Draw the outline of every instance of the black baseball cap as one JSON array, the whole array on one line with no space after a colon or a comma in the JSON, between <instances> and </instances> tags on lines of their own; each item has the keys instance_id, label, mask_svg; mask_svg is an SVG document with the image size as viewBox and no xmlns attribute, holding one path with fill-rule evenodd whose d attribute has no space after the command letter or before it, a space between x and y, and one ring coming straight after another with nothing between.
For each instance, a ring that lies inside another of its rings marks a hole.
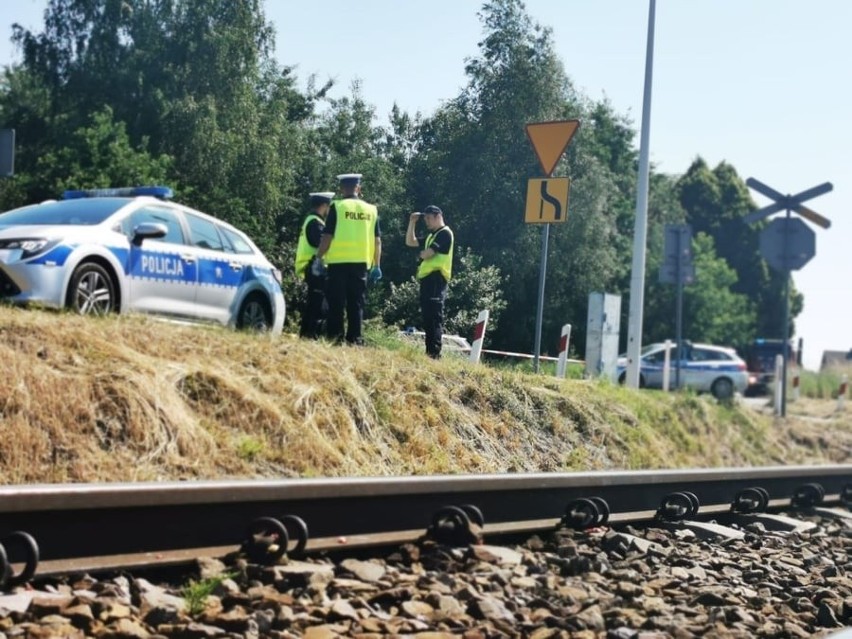
<instances>
[{"instance_id":1,"label":"black baseball cap","mask_svg":"<svg viewBox=\"0 0 852 639\"><path fill-rule=\"evenodd\" d=\"M434 205L429 205L423 209L423 214L439 214L443 215L442 210L438 206Z\"/></svg>"}]
</instances>

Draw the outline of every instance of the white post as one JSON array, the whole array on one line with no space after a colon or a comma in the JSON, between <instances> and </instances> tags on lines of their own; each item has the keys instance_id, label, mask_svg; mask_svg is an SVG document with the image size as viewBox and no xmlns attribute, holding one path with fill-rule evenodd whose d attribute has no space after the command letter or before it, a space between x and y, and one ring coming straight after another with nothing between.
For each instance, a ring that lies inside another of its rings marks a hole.
<instances>
[{"instance_id":1,"label":"white post","mask_svg":"<svg viewBox=\"0 0 852 639\"><path fill-rule=\"evenodd\" d=\"M800 370L797 366L794 370L792 378L792 400L797 401L800 396Z\"/></svg>"},{"instance_id":2,"label":"white post","mask_svg":"<svg viewBox=\"0 0 852 639\"><path fill-rule=\"evenodd\" d=\"M556 377L564 379L567 372L567 360L571 331L571 324L565 324L562 328L559 349L558 360L556 370Z\"/></svg>"},{"instance_id":3,"label":"white post","mask_svg":"<svg viewBox=\"0 0 852 639\"><path fill-rule=\"evenodd\" d=\"M482 310L478 315L476 322L470 356L470 362L477 364L480 362L481 353L486 329L489 316L489 310Z\"/></svg>"},{"instance_id":4,"label":"white post","mask_svg":"<svg viewBox=\"0 0 852 639\"><path fill-rule=\"evenodd\" d=\"M780 416L782 412L783 371L783 355L777 354L775 360L775 377L774 400L774 414Z\"/></svg>"},{"instance_id":5,"label":"white post","mask_svg":"<svg viewBox=\"0 0 852 639\"><path fill-rule=\"evenodd\" d=\"M646 54L642 117L640 137L640 149L637 194L633 244L633 255L631 275L628 332L626 386L638 389L640 377L640 353L642 345L644 296L647 239L647 218L649 179L649 146L653 65L655 18L655 0L650 0Z\"/></svg>"},{"instance_id":6,"label":"white post","mask_svg":"<svg viewBox=\"0 0 852 639\"><path fill-rule=\"evenodd\" d=\"M837 410L841 412L844 408L845 402L845 397L847 393L848 385L848 374L843 374L841 378L841 382L838 391L838 397Z\"/></svg>"},{"instance_id":7,"label":"white post","mask_svg":"<svg viewBox=\"0 0 852 639\"><path fill-rule=\"evenodd\" d=\"M666 340L664 344L665 353L664 356L663 375L662 388L664 392L668 392L670 388L670 374L671 352L672 343L671 340Z\"/></svg>"}]
</instances>

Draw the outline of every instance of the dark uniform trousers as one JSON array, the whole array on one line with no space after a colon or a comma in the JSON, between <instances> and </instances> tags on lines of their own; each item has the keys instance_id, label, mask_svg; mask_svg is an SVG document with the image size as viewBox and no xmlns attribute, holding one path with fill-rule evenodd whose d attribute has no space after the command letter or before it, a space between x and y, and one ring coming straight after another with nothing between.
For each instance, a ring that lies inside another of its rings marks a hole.
<instances>
[{"instance_id":1,"label":"dark uniform trousers","mask_svg":"<svg viewBox=\"0 0 852 639\"><path fill-rule=\"evenodd\" d=\"M444 304L446 296L447 282L439 271L433 271L420 280L420 302L424 327L426 352L428 356L437 359L441 358L444 312Z\"/></svg>"},{"instance_id":2,"label":"dark uniform trousers","mask_svg":"<svg viewBox=\"0 0 852 639\"><path fill-rule=\"evenodd\" d=\"M307 286L307 297L301 320L300 336L315 339L321 336L322 326L327 314L326 291L326 275L316 276L311 271L313 258L306 269L305 282Z\"/></svg>"},{"instance_id":3,"label":"dark uniform trousers","mask_svg":"<svg viewBox=\"0 0 852 639\"><path fill-rule=\"evenodd\" d=\"M366 298L367 282L367 268L365 263L342 263L328 265L327 297L328 305L327 336L331 339L340 342L344 336L344 327L343 320L345 307L347 320L346 341L351 344L363 344L362 333L362 326L363 314Z\"/></svg>"}]
</instances>

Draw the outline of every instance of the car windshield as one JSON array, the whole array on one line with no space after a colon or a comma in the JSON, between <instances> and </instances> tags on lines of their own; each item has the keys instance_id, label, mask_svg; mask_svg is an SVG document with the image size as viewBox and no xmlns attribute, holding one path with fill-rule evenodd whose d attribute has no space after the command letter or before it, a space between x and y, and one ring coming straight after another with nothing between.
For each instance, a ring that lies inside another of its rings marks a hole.
<instances>
[{"instance_id":1,"label":"car windshield","mask_svg":"<svg viewBox=\"0 0 852 639\"><path fill-rule=\"evenodd\" d=\"M656 343L647 345L640 350L640 355L645 355L656 350L662 348L663 344Z\"/></svg>"},{"instance_id":2,"label":"car windshield","mask_svg":"<svg viewBox=\"0 0 852 639\"><path fill-rule=\"evenodd\" d=\"M640 357L652 352L663 347L663 344L657 343L647 345L641 349L640 353ZM624 353L618 356L624 360L628 357L628 353Z\"/></svg>"},{"instance_id":3,"label":"car windshield","mask_svg":"<svg viewBox=\"0 0 852 639\"><path fill-rule=\"evenodd\" d=\"M87 226L99 224L129 202L129 198L87 198L72 200L51 202L19 208L0 215L0 227L30 225L82 225Z\"/></svg>"}]
</instances>

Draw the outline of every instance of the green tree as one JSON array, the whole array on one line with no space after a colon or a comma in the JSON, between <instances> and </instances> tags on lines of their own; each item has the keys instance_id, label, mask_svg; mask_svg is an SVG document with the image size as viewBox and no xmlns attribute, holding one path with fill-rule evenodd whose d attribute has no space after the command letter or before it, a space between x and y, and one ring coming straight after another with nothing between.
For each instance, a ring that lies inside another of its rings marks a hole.
<instances>
[{"instance_id":1,"label":"green tree","mask_svg":"<svg viewBox=\"0 0 852 639\"><path fill-rule=\"evenodd\" d=\"M171 159L164 155L155 157L143 148L132 148L124 123L114 121L111 109L106 107L101 111L93 114L89 124L74 131L67 143L55 151L47 152L36 161L35 171L41 182L48 185L53 192L60 193L66 189L85 188L108 188L117 184L160 184L166 181Z\"/></svg>"},{"instance_id":2,"label":"green tree","mask_svg":"<svg viewBox=\"0 0 852 639\"><path fill-rule=\"evenodd\" d=\"M693 256L696 274L695 281L684 288L684 338L696 341L727 345L738 345L746 343L754 337L755 323L755 305L746 295L733 291L737 280L736 271L723 259L716 254L712 237L705 233L697 233L693 241ZM674 286L652 280L649 286L646 311L646 343L675 338L676 290Z\"/></svg>"},{"instance_id":3,"label":"green tree","mask_svg":"<svg viewBox=\"0 0 852 639\"><path fill-rule=\"evenodd\" d=\"M232 221L247 229L265 249L271 248L277 214L295 201L297 155L301 153L302 122L311 115L316 95L306 96L297 91L290 69L280 67L273 59L274 35L262 12L261 0L186 0L143 2L116 0L50 0L42 32L32 32L15 25L14 38L24 51L23 67L31 82L48 96L49 107L40 110L40 124L60 141L87 123L88 116L109 107L116 122L124 122L132 147L146 147L156 156L167 155L173 158L169 178L180 187L181 200ZM16 113L4 113L4 119L15 119Z\"/></svg>"},{"instance_id":4,"label":"green tree","mask_svg":"<svg viewBox=\"0 0 852 639\"><path fill-rule=\"evenodd\" d=\"M764 225L746 225L742 218L755 208L744 183L732 165L723 162L711 170L702 159L697 158L678 182L679 199L695 232L703 232L712 236L718 253L737 273L737 281L732 285L734 292L747 296L753 303L757 312L754 334L764 337L780 337L782 333L784 275L770 269L759 253L759 234ZM791 317L795 318L803 307L803 296L794 290L791 296ZM742 346L747 341L736 341Z\"/></svg>"}]
</instances>

